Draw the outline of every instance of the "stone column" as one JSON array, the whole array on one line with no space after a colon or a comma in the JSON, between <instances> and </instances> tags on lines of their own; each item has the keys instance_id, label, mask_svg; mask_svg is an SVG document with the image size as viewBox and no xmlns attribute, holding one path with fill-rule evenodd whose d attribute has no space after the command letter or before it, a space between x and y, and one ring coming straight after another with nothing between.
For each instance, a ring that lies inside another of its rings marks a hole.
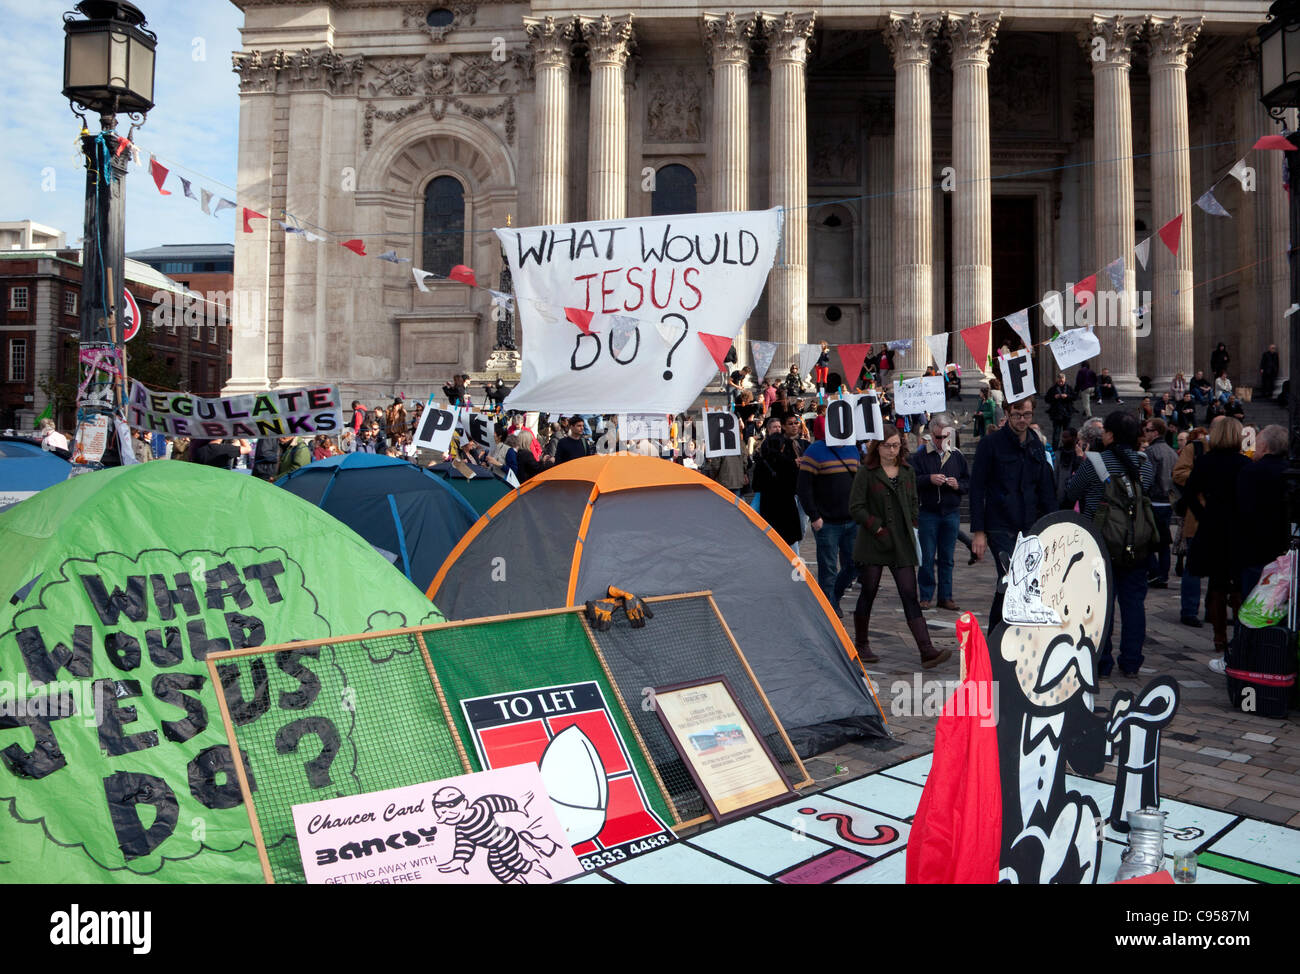
<instances>
[{"instance_id":1,"label":"stone column","mask_svg":"<svg viewBox=\"0 0 1300 974\"><path fill-rule=\"evenodd\" d=\"M807 341L807 250L808 246L806 81L805 70L814 24L814 13L762 14L767 43L771 81L769 140L769 203L785 207L781 249L769 278L768 301L768 339L783 344L774 357L768 375L784 375L800 344Z\"/></svg>"},{"instance_id":2,"label":"stone column","mask_svg":"<svg viewBox=\"0 0 1300 974\"><path fill-rule=\"evenodd\" d=\"M1290 339L1292 319L1282 317L1291 305L1290 261L1287 257L1290 247L1290 212L1288 195L1283 185L1284 152L1268 151L1255 162L1260 180L1260 193L1265 195L1269 216L1269 247L1266 252L1273 258L1269 264L1272 299L1271 340L1278 348L1280 371L1277 387L1280 391L1282 379L1290 377ZM1292 133L1300 124L1295 109L1287 109L1281 129ZM1274 124L1259 131L1269 134L1280 132L1278 126Z\"/></svg>"},{"instance_id":3,"label":"stone column","mask_svg":"<svg viewBox=\"0 0 1300 974\"><path fill-rule=\"evenodd\" d=\"M957 331L992 320L992 243L990 121L988 99L988 57L1002 17L1000 12L991 16L973 12L949 17L953 73L953 147L956 178L952 203L953 293L953 328ZM953 351L962 368L984 370L986 362L974 362L964 342L958 340Z\"/></svg>"},{"instance_id":4,"label":"stone column","mask_svg":"<svg viewBox=\"0 0 1300 974\"><path fill-rule=\"evenodd\" d=\"M869 235L867 241L869 253L869 328L866 341L881 342L894 339L893 284L893 182L894 160L893 133L893 102L882 100L868 105L868 178Z\"/></svg>"},{"instance_id":5,"label":"stone column","mask_svg":"<svg viewBox=\"0 0 1300 974\"><path fill-rule=\"evenodd\" d=\"M543 18L524 18L524 24L534 56L535 68L535 149L534 186L535 224L544 225L566 222L566 152L569 135L569 92L571 45L575 35L574 22L548 16Z\"/></svg>"},{"instance_id":6,"label":"stone column","mask_svg":"<svg viewBox=\"0 0 1300 974\"><path fill-rule=\"evenodd\" d=\"M748 130L749 108L749 65L750 45L757 26L755 15L729 12L724 15L706 13L702 17L705 47L708 54L713 84L711 158L712 200L714 210L720 212L744 211L749 208L749 147ZM749 324L746 320L734 340L739 366L749 362Z\"/></svg>"},{"instance_id":7,"label":"stone column","mask_svg":"<svg viewBox=\"0 0 1300 974\"><path fill-rule=\"evenodd\" d=\"M1139 393L1136 371L1136 320L1133 315L1136 277L1132 116L1130 81L1132 47L1143 26L1140 18L1094 16L1086 43L1092 63L1094 96L1094 180L1093 211L1095 239L1094 264L1079 268L1081 277L1098 270L1098 299L1094 304L1102 357L1093 369L1108 368L1122 396ZM1125 261L1124 288L1117 300L1103 300L1102 292L1112 292L1113 286L1103 266L1120 257Z\"/></svg>"},{"instance_id":8,"label":"stone column","mask_svg":"<svg viewBox=\"0 0 1300 974\"><path fill-rule=\"evenodd\" d=\"M905 15L891 13L884 39L893 57L896 74L894 134L894 337L914 340L909 364L928 364L928 352L923 340L933 332L932 254L933 250L933 196L930 87L929 69L932 45L944 15L913 13ZM919 368L908 368L903 373L919 374Z\"/></svg>"},{"instance_id":9,"label":"stone column","mask_svg":"<svg viewBox=\"0 0 1300 974\"><path fill-rule=\"evenodd\" d=\"M579 18L581 33L587 43L591 75L591 104L588 161L588 220L624 219L626 213L627 123L626 116L625 67L633 42L632 19L631 14L616 20L604 14L598 18Z\"/></svg>"},{"instance_id":10,"label":"stone column","mask_svg":"<svg viewBox=\"0 0 1300 974\"><path fill-rule=\"evenodd\" d=\"M223 391L230 394L267 390L271 384L269 364L269 301L271 293L271 242L277 236L283 248L283 235L255 225L258 231L251 234L235 233L234 289L239 298L231 312L232 373ZM274 73L266 69L250 69L248 55L238 55L235 64L242 66L239 124L239 148L237 177L238 199L266 199L271 197L273 169L272 141L274 129Z\"/></svg>"},{"instance_id":11,"label":"stone column","mask_svg":"<svg viewBox=\"0 0 1300 974\"><path fill-rule=\"evenodd\" d=\"M1177 370L1190 375L1194 368L1193 257L1190 152L1186 70L1191 48L1201 29L1202 19L1149 18L1151 105L1153 217L1156 231L1180 213L1184 215L1178 254L1173 256L1158 238L1151 243L1154 264L1153 327L1156 357L1154 389L1166 387Z\"/></svg>"}]
</instances>

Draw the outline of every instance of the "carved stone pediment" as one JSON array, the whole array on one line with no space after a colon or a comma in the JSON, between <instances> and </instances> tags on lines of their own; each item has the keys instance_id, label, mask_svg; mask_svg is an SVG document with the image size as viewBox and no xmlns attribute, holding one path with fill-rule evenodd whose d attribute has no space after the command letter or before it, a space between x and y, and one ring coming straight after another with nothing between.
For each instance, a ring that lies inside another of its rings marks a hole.
<instances>
[{"instance_id":1,"label":"carved stone pediment","mask_svg":"<svg viewBox=\"0 0 1300 974\"><path fill-rule=\"evenodd\" d=\"M696 72L680 65L673 67L652 68L646 72L646 141L659 143L698 143L704 141L703 110L703 83Z\"/></svg>"}]
</instances>

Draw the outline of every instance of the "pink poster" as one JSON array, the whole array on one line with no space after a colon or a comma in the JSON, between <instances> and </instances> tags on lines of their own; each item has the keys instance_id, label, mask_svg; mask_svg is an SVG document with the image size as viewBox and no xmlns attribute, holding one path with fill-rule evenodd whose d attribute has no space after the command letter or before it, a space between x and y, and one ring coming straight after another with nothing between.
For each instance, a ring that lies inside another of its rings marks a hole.
<instances>
[{"instance_id":1,"label":"pink poster","mask_svg":"<svg viewBox=\"0 0 1300 974\"><path fill-rule=\"evenodd\" d=\"M308 884L433 884L549 884L583 872L567 840L536 765L521 765L372 793L293 806L298 843Z\"/></svg>"}]
</instances>

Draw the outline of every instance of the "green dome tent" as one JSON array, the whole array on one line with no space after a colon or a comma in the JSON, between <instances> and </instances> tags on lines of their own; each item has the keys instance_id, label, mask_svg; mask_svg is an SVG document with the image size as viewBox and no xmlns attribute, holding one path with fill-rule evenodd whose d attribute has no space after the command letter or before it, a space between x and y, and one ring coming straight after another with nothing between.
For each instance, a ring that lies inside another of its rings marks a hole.
<instances>
[{"instance_id":1,"label":"green dome tent","mask_svg":"<svg viewBox=\"0 0 1300 974\"><path fill-rule=\"evenodd\" d=\"M208 652L394 628L441 620L423 594L351 530L309 503L258 479L184 462L155 462L87 474L53 486L0 516L0 802L0 882L261 882L258 858L205 660ZM309 670L329 665L323 657L277 659L260 685L240 687L248 705L239 723L274 722L315 677Z\"/></svg>"}]
</instances>

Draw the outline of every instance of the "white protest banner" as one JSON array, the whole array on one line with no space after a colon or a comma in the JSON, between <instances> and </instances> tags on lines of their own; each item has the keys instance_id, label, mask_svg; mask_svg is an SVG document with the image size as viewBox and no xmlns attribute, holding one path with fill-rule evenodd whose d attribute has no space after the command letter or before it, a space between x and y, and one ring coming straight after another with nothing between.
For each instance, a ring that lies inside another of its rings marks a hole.
<instances>
[{"instance_id":1,"label":"white protest banner","mask_svg":"<svg viewBox=\"0 0 1300 974\"><path fill-rule=\"evenodd\" d=\"M614 413L633 411L685 412L718 369L700 332L733 339L756 305L777 252L783 212L776 208L765 211L693 214L497 230L512 276L523 333L522 378L506 400L506 409L533 409L556 413L580 411ZM609 345L612 333L609 315L635 318L642 338L663 326L681 334L670 348L664 341L635 341L617 357ZM566 307L595 315L587 335L565 318ZM550 323L538 308L545 308L560 320Z\"/></svg>"},{"instance_id":2,"label":"white protest banner","mask_svg":"<svg viewBox=\"0 0 1300 974\"><path fill-rule=\"evenodd\" d=\"M876 440L882 437L882 424L878 399L874 393L846 395L828 402L825 417L825 440L828 446L850 446L864 440Z\"/></svg>"},{"instance_id":3,"label":"white protest banner","mask_svg":"<svg viewBox=\"0 0 1300 974\"><path fill-rule=\"evenodd\" d=\"M455 412L438 408L431 399L421 418L420 423L412 442L417 447L447 453L457 424L457 416Z\"/></svg>"},{"instance_id":4,"label":"white protest banner","mask_svg":"<svg viewBox=\"0 0 1300 974\"><path fill-rule=\"evenodd\" d=\"M462 408L459 412L459 426L466 436L484 449L489 451L495 447L497 442L493 420L490 416Z\"/></svg>"},{"instance_id":5,"label":"white protest banner","mask_svg":"<svg viewBox=\"0 0 1300 974\"><path fill-rule=\"evenodd\" d=\"M1005 401L1009 404L1034 395L1036 391L1032 357L1029 349L1023 349L1010 355L1001 355L998 359L1001 372Z\"/></svg>"},{"instance_id":6,"label":"white protest banner","mask_svg":"<svg viewBox=\"0 0 1300 974\"><path fill-rule=\"evenodd\" d=\"M1100 355L1100 342L1092 330L1085 328L1065 330L1054 340L1049 343L1059 369L1064 369Z\"/></svg>"},{"instance_id":7,"label":"white protest banner","mask_svg":"<svg viewBox=\"0 0 1300 974\"><path fill-rule=\"evenodd\" d=\"M938 412L946 409L946 403L943 376L920 376L919 377L893 383L894 393L894 412L900 416L917 415L927 412Z\"/></svg>"},{"instance_id":8,"label":"white protest banner","mask_svg":"<svg viewBox=\"0 0 1300 974\"><path fill-rule=\"evenodd\" d=\"M204 398L184 393L158 393L132 379L126 419L131 427L170 436L185 436L209 439L240 438L248 439L320 434L337 435L343 428L340 396L336 386L267 391L216 398Z\"/></svg>"},{"instance_id":9,"label":"white protest banner","mask_svg":"<svg viewBox=\"0 0 1300 974\"><path fill-rule=\"evenodd\" d=\"M739 423L739 416L730 412L705 409L704 414L704 457L737 456L741 454L741 445Z\"/></svg>"}]
</instances>

